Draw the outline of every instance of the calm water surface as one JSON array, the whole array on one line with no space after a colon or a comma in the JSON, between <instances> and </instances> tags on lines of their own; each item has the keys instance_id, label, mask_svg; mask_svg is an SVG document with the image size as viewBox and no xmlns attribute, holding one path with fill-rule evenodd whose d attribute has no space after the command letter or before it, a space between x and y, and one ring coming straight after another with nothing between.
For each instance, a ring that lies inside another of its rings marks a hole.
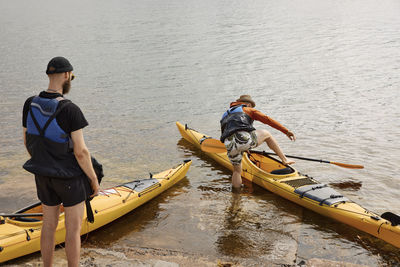
<instances>
[{"instance_id":1,"label":"calm water surface","mask_svg":"<svg viewBox=\"0 0 400 267\"><path fill-rule=\"evenodd\" d=\"M271 263L281 264L310 259L314 257L369 265L400 266L399 250L365 234L301 208L256 186L249 185L241 195L231 194L230 174L180 138L174 121L186 122L191 127L215 137L219 137L219 118L230 102L242 94L251 94L257 103L257 107L296 133L298 140L293 144L281 133L269 128L287 154L365 165L364 170L353 170L315 163L298 161L295 168L325 183L329 183L354 201L379 214L389 210L399 215L400 117L399 87L400 83L400 2L396 0L378 1L373 0L237 1L151 0L83 1L71 0L66 6L54 1L0 1L0 212L11 212L37 200L32 176L20 168L27 158L22 142L21 117L22 106L26 98L47 88L46 65L51 57L61 55L67 57L73 65L77 78L68 97L80 106L90 124L85 130L86 141L93 154L103 163L106 175L103 186L110 186L168 168L188 158L193 159L193 165L184 181L145 206L90 236L84 246L106 248L152 247L218 259L226 259L249 266ZM19 262L29 262L32 257Z\"/></svg>"}]
</instances>

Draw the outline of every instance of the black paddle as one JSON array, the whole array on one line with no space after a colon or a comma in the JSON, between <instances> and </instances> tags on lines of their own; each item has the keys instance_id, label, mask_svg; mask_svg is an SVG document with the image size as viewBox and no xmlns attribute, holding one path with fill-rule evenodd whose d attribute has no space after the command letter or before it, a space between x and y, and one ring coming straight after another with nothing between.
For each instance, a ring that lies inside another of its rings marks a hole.
<instances>
[{"instance_id":1,"label":"black paddle","mask_svg":"<svg viewBox=\"0 0 400 267\"><path fill-rule=\"evenodd\" d=\"M0 217L28 217L43 216L43 213L19 213L15 214L0 214Z\"/></svg>"},{"instance_id":2,"label":"black paddle","mask_svg":"<svg viewBox=\"0 0 400 267\"><path fill-rule=\"evenodd\" d=\"M226 148L224 144L219 140L210 138L206 138L208 139L204 139L201 143L201 150L205 152L212 153L226 153ZM285 155L286 157L299 159L302 160L313 161L323 163L333 164L344 168L358 169L362 169L365 167L361 165L348 164L330 161L301 157L295 156ZM269 155L277 155L273 153L272 153L262 152Z\"/></svg>"},{"instance_id":3,"label":"black paddle","mask_svg":"<svg viewBox=\"0 0 400 267\"><path fill-rule=\"evenodd\" d=\"M333 164L341 167L348 168L357 169L361 169L365 167L361 165L348 164L336 162L323 160L317 159L308 158L296 156L286 155L285 156L289 158L293 158L303 160L318 162L323 163ZM273 155L277 156L277 154L263 151L262 153L265 155Z\"/></svg>"}]
</instances>

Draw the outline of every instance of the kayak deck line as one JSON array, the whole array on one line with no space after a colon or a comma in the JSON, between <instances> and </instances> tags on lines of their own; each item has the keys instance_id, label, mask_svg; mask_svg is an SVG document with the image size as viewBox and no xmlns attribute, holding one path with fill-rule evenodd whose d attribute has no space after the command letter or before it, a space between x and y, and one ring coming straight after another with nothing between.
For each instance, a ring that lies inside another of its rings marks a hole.
<instances>
[{"instance_id":1,"label":"kayak deck line","mask_svg":"<svg viewBox=\"0 0 400 267\"><path fill-rule=\"evenodd\" d=\"M372 235L385 241L400 249L400 216L388 214L380 216L364 208L360 205L342 195L334 189L326 185L307 175L302 174L292 167L283 165L282 162L270 156L263 151L255 151L251 150L244 153L242 163L242 177L278 195L303 207ZM211 137L190 128L186 125L176 122L177 127L183 138L192 144L198 149L201 149L200 140L204 140ZM225 152L224 153L203 151L203 153L213 159L227 169L234 170Z\"/></svg>"},{"instance_id":2,"label":"kayak deck line","mask_svg":"<svg viewBox=\"0 0 400 267\"><path fill-rule=\"evenodd\" d=\"M319 185L317 189L320 187L329 187L325 184L321 184L309 175L303 175L299 173L298 179L293 177L280 179L272 178L276 181L278 181L281 183L285 183L296 189L296 188L303 187L309 185L315 185L315 186ZM365 209L364 208L364 212L350 211L352 210L338 208L340 204L351 203L355 203L356 205L360 205L349 199L343 200L338 202L331 205L327 205L326 203L319 201L309 197L305 200L320 204L318 205L322 206L323 204L329 207L332 206L335 208L339 209L344 212L358 215L368 217L374 220L378 221L380 220L379 216ZM264 155L273 160L278 161L278 160L274 158L269 156L268 154L266 155L264 151L251 150L250 152L255 153L260 153ZM261 175L256 177L262 179ZM288 193L292 194L292 191L289 190ZM248 158L250 158L249 153L247 153ZM300 195L300 199L301 198L305 197L303 196ZM247 172L247 169L242 171ZM295 186L292 186L293 182ZM335 195L336 197L339 195ZM400 215L399 218L400 221ZM378 231L379 233L379 228Z\"/></svg>"}]
</instances>

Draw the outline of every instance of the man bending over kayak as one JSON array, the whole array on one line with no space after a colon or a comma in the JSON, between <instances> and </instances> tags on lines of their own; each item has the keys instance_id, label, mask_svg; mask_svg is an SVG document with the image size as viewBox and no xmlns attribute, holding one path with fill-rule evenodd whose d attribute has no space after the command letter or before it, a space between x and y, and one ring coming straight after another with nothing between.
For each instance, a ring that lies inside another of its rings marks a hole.
<instances>
[{"instance_id":1,"label":"man bending over kayak","mask_svg":"<svg viewBox=\"0 0 400 267\"><path fill-rule=\"evenodd\" d=\"M283 164L287 165L295 163L295 162L286 158L278 144L271 134L267 130L261 129L255 129L253 126L253 121L257 120L274 128L284 133L290 139L294 141L296 138L294 134L278 122L259 111L254 108L256 105L250 95L242 95L240 98L230 104L230 108L224 113L220 122L221 126L221 136L220 140L224 143L227 149L227 154L233 166L232 185L235 188L240 188L242 183L241 175L242 167L241 162L242 160L243 152L256 147L260 145L264 142L279 156Z\"/></svg>"}]
</instances>

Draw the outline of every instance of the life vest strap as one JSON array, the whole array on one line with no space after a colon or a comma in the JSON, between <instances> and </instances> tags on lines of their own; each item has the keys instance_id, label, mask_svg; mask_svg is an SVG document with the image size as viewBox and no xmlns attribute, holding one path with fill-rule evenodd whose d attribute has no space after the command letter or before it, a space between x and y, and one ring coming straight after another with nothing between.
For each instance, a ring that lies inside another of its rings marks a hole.
<instances>
[{"instance_id":1,"label":"life vest strap","mask_svg":"<svg viewBox=\"0 0 400 267\"><path fill-rule=\"evenodd\" d=\"M31 115L32 121L34 122L35 126L37 129L40 135L40 136L44 136L44 133L41 128L34 115L32 109L32 105L30 105L30 107L29 111Z\"/></svg>"},{"instance_id":2,"label":"life vest strap","mask_svg":"<svg viewBox=\"0 0 400 267\"><path fill-rule=\"evenodd\" d=\"M47 121L43 128L43 135L53 119L55 119L56 116L71 102L67 102L64 104L55 111L50 117Z\"/></svg>"},{"instance_id":3,"label":"life vest strap","mask_svg":"<svg viewBox=\"0 0 400 267\"><path fill-rule=\"evenodd\" d=\"M43 128L41 128L37 120L34 115L33 111L32 110L32 104L29 111L31 115L31 117L41 137L42 135L42 138L45 134L45 132L48 127L52 121L61 111L62 110L71 102L69 101L68 101L56 110L50 117L46 122ZM57 98L58 101L61 101L59 100L61 99Z\"/></svg>"}]
</instances>

